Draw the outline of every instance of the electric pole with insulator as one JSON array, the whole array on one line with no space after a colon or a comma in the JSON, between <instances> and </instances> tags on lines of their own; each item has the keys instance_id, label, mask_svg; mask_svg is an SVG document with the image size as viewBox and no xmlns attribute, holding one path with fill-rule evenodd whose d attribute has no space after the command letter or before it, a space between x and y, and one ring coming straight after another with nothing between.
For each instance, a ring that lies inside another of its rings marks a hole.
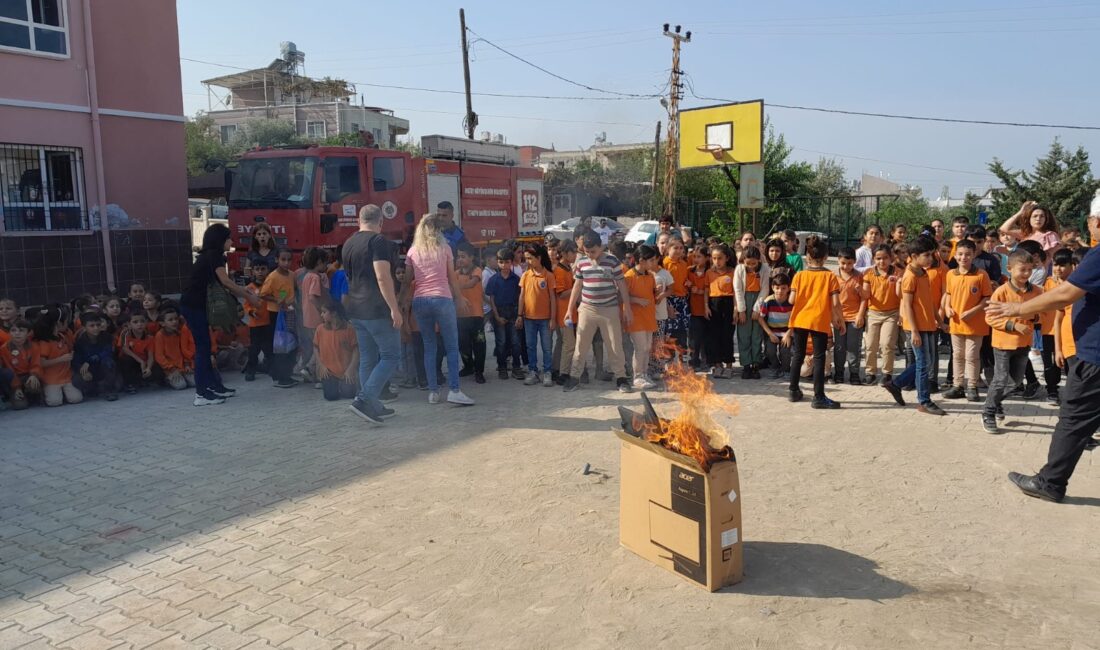
<instances>
[{"instance_id":1,"label":"electric pole with insulator","mask_svg":"<svg viewBox=\"0 0 1100 650\"><path fill-rule=\"evenodd\" d=\"M678 105L682 95L683 84L681 83L680 54L681 43L691 42L691 31L681 34L681 25L676 25L670 32L670 26L667 22L663 27L663 34L672 39L673 43L669 90L669 97L667 101L668 119L664 187L663 214L673 214L675 207L676 179L678 164L679 135L678 130Z\"/></svg>"}]
</instances>

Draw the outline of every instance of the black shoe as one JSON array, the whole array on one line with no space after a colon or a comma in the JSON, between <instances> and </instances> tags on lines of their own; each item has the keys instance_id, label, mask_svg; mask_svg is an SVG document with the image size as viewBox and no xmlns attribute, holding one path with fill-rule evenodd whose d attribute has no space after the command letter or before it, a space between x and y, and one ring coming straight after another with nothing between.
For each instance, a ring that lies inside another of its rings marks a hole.
<instances>
[{"instance_id":1,"label":"black shoe","mask_svg":"<svg viewBox=\"0 0 1100 650\"><path fill-rule=\"evenodd\" d=\"M222 385L215 388L214 392L222 394L227 397L235 395L238 390L231 388Z\"/></svg>"},{"instance_id":2,"label":"black shoe","mask_svg":"<svg viewBox=\"0 0 1100 650\"><path fill-rule=\"evenodd\" d=\"M600 381L606 382L610 382L615 379L614 375L610 372L605 371L601 373L598 373L597 378Z\"/></svg>"},{"instance_id":3,"label":"black shoe","mask_svg":"<svg viewBox=\"0 0 1100 650\"><path fill-rule=\"evenodd\" d=\"M939 416L943 416L947 413L932 401L918 405L917 410L922 413Z\"/></svg>"},{"instance_id":4,"label":"black shoe","mask_svg":"<svg viewBox=\"0 0 1100 650\"><path fill-rule=\"evenodd\" d=\"M487 380L486 379L483 373L478 372L474 374L476 384L485 384Z\"/></svg>"},{"instance_id":5,"label":"black shoe","mask_svg":"<svg viewBox=\"0 0 1100 650\"><path fill-rule=\"evenodd\" d=\"M246 382L250 382L255 381L256 377L256 373L253 371L249 371L244 374L244 378Z\"/></svg>"},{"instance_id":6,"label":"black shoe","mask_svg":"<svg viewBox=\"0 0 1100 650\"><path fill-rule=\"evenodd\" d=\"M964 388L959 386L953 386L942 394L945 399L960 399L966 397L966 392Z\"/></svg>"},{"instance_id":7,"label":"black shoe","mask_svg":"<svg viewBox=\"0 0 1100 650\"><path fill-rule=\"evenodd\" d=\"M138 388L133 385L128 385L124 387L124 392L129 395L137 394Z\"/></svg>"},{"instance_id":8,"label":"black shoe","mask_svg":"<svg viewBox=\"0 0 1100 650\"><path fill-rule=\"evenodd\" d=\"M552 371L551 374L551 378L554 383L559 383L559 379L561 375L559 371Z\"/></svg>"},{"instance_id":9,"label":"black shoe","mask_svg":"<svg viewBox=\"0 0 1100 650\"><path fill-rule=\"evenodd\" d=\"M968 402L973 402L975 403L983 401L976 387L966 388L965 397Z\"/></svg>"},{"instance_id":10,"label":"black shoe","mask_svg":"<svg viewBox=\"0 0 1100 650\"><path fill-rule=\"evenodd\" d=\"M1006 415L1004 411L1003 406L998 406L996 409L995 416L997 421L1002 421L1006 419Z\"/></svg>"},{"instance_id":11,"label":"black shoe","mask_svg":"<svg viewBox=\"0 0 1100 650\"><path fill-rule=\"evenodd\" d=\"M1040 384L1036 383L1027 384L1023 390L1022 395L1023 400L1030 400L1036 398L1039 392Z\"/></svg>"},{"instance_id":12,"label":"black shoe","mask_svg":"<svg viewBox=\"0 0 1100 650\"><path fill-rule=\"evenodd\" d=\"M849 384L856 386L863 384L862 383L861 379L858 373L849 373Z\"/></svg>"},{"instance_id":13,"label":"black shoe","mask_svg":"<svg viewBox=\"0 0 1100 650\"><path fill-rule=\"evenodd\" d=\"M622 393L632 393L632 388L630 382L626 377L621 377L616 379L617 390Z\"/></svg>"},{"instance_id":14,"label":"black shoe","mask_svg":"<svg viewBox=\"0 0 1100 650\"><path fill-rule=\"evenodd\" d=\"M877 383L878 379L877 375L870 374L865 377L863 381L863 385L873 385Z\"/></svg>"},{"instance_id":15,"label":"black shoe","mask_svg":"<svg viewBox=\"0 0 1100 650\"><path fill-rule=\"evenodd\" d=\"M579 379L579 383L584 384L589 384L590 382L589 373L586 369L582 374Z\"/></svg>"},{"instance_id":16,"label":"black shoe","mask_svg":"<svg viewBox=\"0 0 1100 650\"><path fill-rule=\"evenodd\" d=\"M797 388L789 391L789 398L788 398L790 402L800 402L803 398L803 392Z\"/></svg>"},{"instance_id":17,"label":"black shoe","mask_svg":"<svg viewBox=\"0 0 1100 650\"><path fill-rule=\"evenodd\" d=\"M580 381L570 376L567 376L563 385L563 392L571 392L579 389Z\"/></svg>"},{"instance_id":18,"label":"black shoe","mask_svg":"<svg viewBox=\"0 0 1100 650\"><path fill-rule=\"evenodd\" d=\"M498 379L505 380L509 379L509 373L507 369L498 369Z\"/></svg>"},{"instance_id":19,"label":"black shoe","mask_svg":"<svg viewBox=\"0 0 1100 650\"><path fill-rule=\"evenodd\" d=\"M992 415L983 414L982 421L983 430L988 433L993 434L1000 434L1001 432L997 424L996 418Z\"/></svg>"},{"instance_id":20,"label":"black shoe","mask_svg":"<svg viewBox=\"0 0 1100 650\"><path fill-rule=\"evenodd\" d=\"M111 402L117 401L120 397L115 393L107 393L104 398L106 401Z\"/></svg>"},{"instance_id":21,"label":"black shoe","mask_svg":"<svg viewBox=\"0 0 1100 650\"><path fill-rule=\"evenodd\" d=\"M744 367L741 374L741 378L744 380L750 379L752 376L752 372L750 367Z\"/></svg>"},{"instance_id":22,"label":"black shoe","mask_svg":"<svg viewBox=\"0 0 1100 650\"><path fill-rule=\"evenodd\" d=\"M837 384L843 384L844 380L843 373L834 373L832 377L832 383Z\"/></svg>"},{"instance_id":23,"label":"black shoe","mask_svg":"<svg viewBox=\"0 0 1100 650\"><path fill-rule=\"evenodd\" d=\"M884 384L888 382L892 382L892 374L884 374L881 380L883 385Z\"/></svg>"},{"instance_id":24,"label":"black shoe","mask_svg":"<svg viewBox=\"0 0 1100 650\"><path fill-rule=\"evenodd\" d=\"M1058 393L1049 393L1046 397L1046 402L1052 405L1056 405L1056 406L1060 404L1060 399Z\"/></svg>"},{"instance_id":25,"label":"black shoe","mask_svg":"<svg viewBox=\"0 0 1100 650\"><path fill-rule=\"evenodd\" d=\"M391 418L396 414L396 410L384 407L380 407L376 412L375 415L383 420Z\"/></svg>"},{"instance_id":26,"label":"black shoe","mask_svg":"<svg viewBox=\"0 0 1100 650\"><path fill-rule=\"evenodd\" d=\"M1085 446L1085 451L1092 451L1096 449L1100 444L1100 440L1094 437L1087 440Z\"/></svg>"},{"instance_id":27,"label":"black shoe","mask_svg":"<svg viewBox=\"0 0 1100 650\"><path fill-rule=\"evenodd\" d=\"M518 368L513 368L511 374L514 379L520 380L524 380L526 377L526 373L522 369Z\"/></svg>"},{"instance_id":28,"label":"black shoe","mask_svg":"<svg viewBox=\"0 0 1100 650\"><path fill-rule=\"evenodd\" d=\"M464 367L458 372L459 377L468 377L474 375L474 370L470 367Z\"/></svg>"},{"instance_id":29,"label":"black shoe","mask_svg":"<svg viewBox=\"0 0 1100 650\"><path fill-rule=\"evenodd\" d=\"M274 384L275 387L280 388L292 388L298 386L299 382L295 380L280 380Z\"/></svg>"},{"instance_id":30,"label":"black shoe","mask_svg":"<svg viewBox=\"0 0 1100 650\"><path fill-rule=\"evenodd\" d=\"M1008 475L1008 479L1027 495L1036 498L1057 503L1061 502L1064 498L1064 492L1060 492L1048 485L1038 476L1025 475L1011 471Z\"/></svg>"},{"instance_id":31,"label":"black shoe","mask_svg":"<svg viewBox=\"0 0 1100 650\"><path fill-rule=\"evenodd\" d=\"M753 367L752 370L752 378L755 379L762 379L762 376L759 368L757 367Z\"/></svg>"},{"instance_id":32,"label":"black shoe","mask_svg":"<svg viewBox=\"0 0 1100 650\"><path fill-rule=\"evenodd\" d=\"M378 398L380 402L385 403L391 403L397 400L399 397L398 393L397 393L390 388L385 387L381 392Z\"/></svg>"},{"instance_id":33,"label":"black shoe","mask_svg":"<svg viewBox=\"0 0 1100 650\"><path fill-rule=\"evenodd\" d=\"M838 402L826 397L821 399L814 399L811 404L811 407L815 409L837 409L841 408L841 404Z\"/></svg>"},{"instance_id":34,"label":"black shoe","mask_svg":"<svg viewBox=\"0 0 1100 650\"><path fill-rule=\"evenodd\" d=\"M902 390L891 381L885 381L882 386L893 398L899 406L905 406L905 401L902 395Z\"/></svg>"},{"instance_id":35,"label":"black shoe","mask_svg":"<svg viewBox=\"0 0 1100 650\"><path fill-rule=\"evenodd\" d=\"M939 383L933 381L929 383L929 392L933 394L935 393L939 393L941 389Z\"/></svg>"},{"instance_id":36,"label":"black shoe","mask_svg":"<svg viewBox=\"0 0 1100 650\"><path fill-rule=\"evenodd\" d=\"M354 400L349 407L351 411L363 419L373 424L379 425L384 423L383 422L382 418L372 410L363 402L359 400Z\"/></svg>"}]
</instances>

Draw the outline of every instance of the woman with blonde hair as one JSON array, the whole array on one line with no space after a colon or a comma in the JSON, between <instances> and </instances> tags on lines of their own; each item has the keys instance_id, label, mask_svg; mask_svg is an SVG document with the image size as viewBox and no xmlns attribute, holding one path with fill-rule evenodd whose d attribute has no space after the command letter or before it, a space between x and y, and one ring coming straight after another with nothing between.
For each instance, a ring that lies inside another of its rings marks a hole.
<instances>
[{"instance_id":1,"label":"woman with blonde hair","mask_svg":"<svg viewBox=\"0 0 1100 650\"><path fill-rule=\"evenodd\" d=\"M444 219L435 213L424 216L417 226L411 248L406 259L406 275L402 290L402 302L406 302L411 294L412 311L420 330L424 348L424 362L429 384L429 404L440 403L440 392L438 370L436 363L437 347L437 333L442 338L447 360L449 390L446 402L467 407L475 402L459 389L459 353L456 300L464 310L469 307L460 290L452 252L443 235Z\"/></svg>"}]
</instances>

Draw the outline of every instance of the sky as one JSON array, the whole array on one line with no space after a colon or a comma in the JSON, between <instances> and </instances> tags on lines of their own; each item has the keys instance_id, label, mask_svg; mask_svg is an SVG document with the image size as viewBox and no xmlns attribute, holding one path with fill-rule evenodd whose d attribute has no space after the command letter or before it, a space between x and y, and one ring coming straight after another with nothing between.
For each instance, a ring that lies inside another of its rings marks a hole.
<instances>
[{"instance_id":1,"label":"sky","mask_svg":"<svg viewBox=\"0 0 1100 650\"><path fill-rule=\"evenodd\" d=\"M939 123L834 114L774 107L768 103L891 114L1100 127L1100 84L1095 75L1100 29L1100 1L1057 0L933 0L901 2L783 0L754 3L719 1L494 2L467 0L461 5L443 1L400 2L249 0L177 0L181 58L181 63L185 113L207 110L207 94L201 80L267 64L278 57L280 41L293 41L306 55L306 74L351 80L368 105L387 107L410 121L412 137L434 134L462 135L463 95L376 87L401 86L453 91L463 90L458 8L464 5L470 37L473 92L604 99L558 99L473 96L481 131L503 134L509 144L533 144L562 150L589 147L600 132L612 143L652 142L656 122L668 117L656 98L635 99L597 92L552 77L491 47L485 40L575 83L607 91L649 95L667 90L672 42L661 34L665 21L692 31L692 41L683 45L680 68L689 76L682 108L715 104L696 96L735 100L764 99L771 125L794 147L793 158L814 162L823 157L839 159L853 179L865 173L923 187L925 197L936 198L946 185L952 198L997 184L987 165L995 157L1011 167L1031 169L1057 136L1071 150L1081 145L1093 154L1093 171L1100 174L1100 131Z\"/></svg>"}]
</instances>

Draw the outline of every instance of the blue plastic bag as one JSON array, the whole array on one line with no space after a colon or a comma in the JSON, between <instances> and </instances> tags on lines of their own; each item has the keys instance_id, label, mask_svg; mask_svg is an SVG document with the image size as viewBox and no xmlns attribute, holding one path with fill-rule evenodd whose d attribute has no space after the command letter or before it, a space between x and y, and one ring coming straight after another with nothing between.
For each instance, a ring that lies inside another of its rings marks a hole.
<instances>
[{"instance_id":1,"label":"blue plastic bag","mask_svg":"<svg viewBox=\"0 0 1100 650\"><path fill-rule=\"evenodd\" d=\"M295 328L293 315L285 311L280 311L277 318L273 341L273 354L289 354L296 350L298 346L297 338L294 332Z\"/></svg>"}]
</instances>

